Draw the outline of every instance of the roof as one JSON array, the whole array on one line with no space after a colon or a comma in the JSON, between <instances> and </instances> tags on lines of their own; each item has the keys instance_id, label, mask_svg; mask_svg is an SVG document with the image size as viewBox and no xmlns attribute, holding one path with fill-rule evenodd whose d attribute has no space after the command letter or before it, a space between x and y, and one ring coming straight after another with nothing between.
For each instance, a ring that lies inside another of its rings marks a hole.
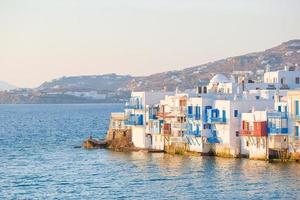
<instances>
[{"instance_id":1,"label":"roof","mask_svg":"<svg viewBox=\"0 0 300 200\"><path fill-rule=\"evenodd\" d=\"M231 82L225 75L221 74L216 74L210 81L210 83L230 83Z\"/></svg>"}]
</instances>

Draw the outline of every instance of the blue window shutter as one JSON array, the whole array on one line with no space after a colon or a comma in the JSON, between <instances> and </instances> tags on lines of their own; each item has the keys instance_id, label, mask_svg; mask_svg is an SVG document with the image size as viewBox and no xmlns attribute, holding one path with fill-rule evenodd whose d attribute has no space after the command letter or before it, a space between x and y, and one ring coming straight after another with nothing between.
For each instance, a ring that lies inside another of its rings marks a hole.
<instances>
[{"instance_id":1,"label":"blue window shutter","mask_svg":"<svg viewBox=\"0 0 300 200\"><path fill-rule=\"evenodd\" d=\"M299 135L299 127L297 126L295 126L295 136L298 137Z\"/></svg>"},{"instance_id":2,"label":"blue window shutter","mask_svg":"<svg viewBox=\"0 0 300 200\"><path fill-rule=\"evenodd\" d=\"M226 111L224 109L222 112L222 117L223 121L226 121Z\"/></svg>"},{"instance_id":3,"label":"blue window shutter","mask_svg":"<svg viewBox=\"0 0 300 200\"><path fill-rule=\"evenodd\" d=\"M278 111L281 112L281 106L278 106Z\"/></svg>"},{"instance_id":4,"label":"blue window shutter","mask_svg":"<svg viewBox=\"0 0 300 200\"><path fill-rule=\"evenodd\" d=\"M193 112L191 111L193 111L193 107L192 106L188 106L188 114L190 114L190 116Z\"/></svg>"},{"instance_id":5,"label":"blue window shutter","mask_svg":"<svg viewBox=\"0 0 300 200\"><path fill-rule=\"evenodd\" d=\"M299 113L299 102L297 99L295 102L295 113L298 117Z\"/></svg>"}]
</instances>

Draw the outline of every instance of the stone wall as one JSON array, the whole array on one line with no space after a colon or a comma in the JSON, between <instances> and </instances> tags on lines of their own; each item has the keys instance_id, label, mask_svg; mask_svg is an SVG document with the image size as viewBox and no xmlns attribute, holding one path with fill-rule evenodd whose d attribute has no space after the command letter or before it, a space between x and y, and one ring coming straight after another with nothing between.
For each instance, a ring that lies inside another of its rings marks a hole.
<instances>
[{"instance_id":1,"label":"stone wall","mask_svg":"<svg viewBox=\"0 0 300 200\"><path fill-rule=\"evenodd\" d=\"M130 129L117 130L115 129L110 129L107 134L106 139L107 145L109 149L112 149L118 151L124 151L134 147L132 141L132 134Z\"/></svg>"}]
</instances>

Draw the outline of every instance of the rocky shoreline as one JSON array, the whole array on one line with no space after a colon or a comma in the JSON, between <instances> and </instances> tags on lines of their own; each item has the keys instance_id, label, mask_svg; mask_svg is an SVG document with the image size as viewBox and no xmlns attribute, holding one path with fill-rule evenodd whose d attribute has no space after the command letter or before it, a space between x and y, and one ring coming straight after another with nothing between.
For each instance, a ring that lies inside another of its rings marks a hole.
<instances>
[{"instance_id":1,"label":"rocky shoreline","mask_svg":"<svg viewBox=\"0 0 300 200\"><path fill-rule=\"evenodd\" d=\"M243 156L230 156L225 152L214 151L210 151L207 153L202 153L191 151L185 146L167 146L165 150L148 149L138 148L134 146L131 140L131 130L109 130L105 139L103 141L90 137L84 141L82 146L86 149L106 149L119 152L133 152L156 153L165 153L174 155L195 156L212 156L224 158L230 158L237 159L248 158ZM294 154L286 155L285 159L278 159L274 158L270 159L260 158L251 158L251 160L257 160L273 162L300 162L300 154Z\"/></svg>"}]
</instances>

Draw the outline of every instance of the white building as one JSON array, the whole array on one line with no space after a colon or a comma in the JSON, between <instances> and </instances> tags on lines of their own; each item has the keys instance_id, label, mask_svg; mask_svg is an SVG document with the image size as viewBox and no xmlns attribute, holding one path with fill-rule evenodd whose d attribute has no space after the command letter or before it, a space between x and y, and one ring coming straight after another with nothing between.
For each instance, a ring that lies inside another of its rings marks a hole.
<instances>
[{"instance_id":1,"label":"white building","mask_svg":"<svg viewBox=\"0 0 300 200\"><path fill-rule=\"evenodd\" d=\"M300 90L291 91L291 88L297 88L300 84L299 79L300 75L300 71L292 71L287 69L275 72L266 72L264 75L264 83L258 83L248 80L244 77L236 82L235 77L229 78L221 74L217 74L207 83L201 82L201 86L197 89L197 96L192 97L188 94L183 93L145 92L132 92L131 99L125 106L125 125L131 128L132 136L132 141L135 147L161 150L165 150L166 146L179 143L187 146L189 151L202 153L215 152L217 155L235 157L235 156L244 155L254 159L267 159L269 155L274 155L278 152L287 150L300 152L300 144L299 140L300 128L300 110L299 106L300 94ZM291 135L293 143L288 142Z\"/></svg>"},{"instance_id":2,"label":"white building","mask_svg":"<svg viewBox=\"0 0 300 200\"><path fill-rule=\"evenodd\" d=\"M292 89L299 88L300 86L300 71L295 71L295 69L294 67L290 67L290 68L286 66L284 70L275 71L265 72L264 77L264 83L268 84L273 85L277 88L286 88Z\"/></svg>"},{"instance_id":3,"label":"white building","mask_svg":"<svg viewBox=\"0 0 300 200\"><path fill-rule=\"evenodd\" d=\"M240 135L241 137L241 155L244 156L248 157L251 159L257 159L266 160L267 158L268 153L267 144L267 111L254 111L247 113L242 113L241 120L242 120L241 127Z\"/></svg>"}]
</instances>

